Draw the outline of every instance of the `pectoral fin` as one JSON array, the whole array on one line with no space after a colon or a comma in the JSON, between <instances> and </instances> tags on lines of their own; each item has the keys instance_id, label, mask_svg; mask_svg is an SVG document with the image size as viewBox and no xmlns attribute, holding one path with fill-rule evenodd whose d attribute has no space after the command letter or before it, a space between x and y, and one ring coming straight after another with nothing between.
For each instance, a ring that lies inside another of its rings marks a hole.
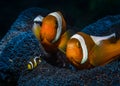
<instances>
[{"instance_id":1,"label":"pectoral fin","mask_svg":"<svg viewBox=\"0 0 120 86\"><path fill-rule=\"evenodd\" d=\"M40 39L40 30L41 26L39 24L35 23L34 24L32 30L35 36L39 41Z\"/></svg>"},{"instance_id":2,"label":"pectoral fin","mask_svg":"<svg viewBox=\"0 0 120 86\"><path fill-rule=\"evenodd\" d=\"M74 31L70 29L66 31L61 37L60 42L58 46L58 49L64 53L66 52L66 47L67 43L70 38L74 33Z\"/></svg>"}]
</instances>

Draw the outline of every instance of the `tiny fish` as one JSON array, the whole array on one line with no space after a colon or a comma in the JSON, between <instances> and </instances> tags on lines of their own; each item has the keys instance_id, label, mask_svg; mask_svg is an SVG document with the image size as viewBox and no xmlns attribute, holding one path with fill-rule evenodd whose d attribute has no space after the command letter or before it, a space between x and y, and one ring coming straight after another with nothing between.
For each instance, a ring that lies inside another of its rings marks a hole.
<instances>
[{"instance_id":1,"label":"tiny fish","mask_svg":"<svg viewBox=\"0 0 120 86\"><path fill-rule=\"evenodd\" d=\"M42 62L40 57L38 56L36 56L36 57L30 60L27 65L27 69L30 70L31 70L38 66L40 62L41 63Z\"/></svg>"}]
</instances>

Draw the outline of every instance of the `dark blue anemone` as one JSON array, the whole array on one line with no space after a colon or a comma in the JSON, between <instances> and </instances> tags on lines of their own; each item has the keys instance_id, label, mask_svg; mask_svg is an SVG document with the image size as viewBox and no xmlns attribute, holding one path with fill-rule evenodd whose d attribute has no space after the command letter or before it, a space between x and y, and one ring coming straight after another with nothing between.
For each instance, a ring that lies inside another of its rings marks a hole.
<instances>
[{"instance_id":1,"label":"dark blue anemone","mask_svg":"<svg viewBox=\"0 0 120 86\"><path fill-rule=\"evenodd\" d=\"M17 80L14 81L16 82L18 86L57 86L61 85L74 86L86 85L95 86L95 85L112 86L114 85L119 86L120 84L120 61L118 60L112 62L106 65L101 67L97 67L92 69L82 70L73 70L66 68L61 68L54 65L54 66L50 64L43 60L42 61L36 68L31 71L28 71L26 67L27 65L28 60L37 55L44 55L43 51L40 45L38 44L40 44L33 34L31 30L33 24L33 20L37 15L42 14L43 16L49 14L47 13L51 12L45 9L37 8L30 8L30 9L23 11L15 22L14 22L9 31L1 41L0 44L0 80L5 80L7 79L7 83L11 81L9 80L13 80L12 76L13 77ZM113 25L119 23L120 15L116 15L114 16L109 16L99 20L96 22L90 25L85 27L82 31L88 33L88 34L99 35L104 35L108 33L109 31L113 32L110 29ZM75 28L73 29L77 29L79 28Z\"/></svg>"}]
</instances>

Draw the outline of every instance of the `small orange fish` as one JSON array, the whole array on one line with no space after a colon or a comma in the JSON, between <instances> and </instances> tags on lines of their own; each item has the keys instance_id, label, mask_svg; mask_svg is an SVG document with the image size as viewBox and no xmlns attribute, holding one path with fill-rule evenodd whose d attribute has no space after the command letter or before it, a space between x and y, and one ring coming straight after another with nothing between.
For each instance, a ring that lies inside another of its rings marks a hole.
<instances>
[{"instance_id":1,"label":"small orange fish","mask_svg":"<svg viewBox=\"0 0 120 86\"><path fill-rule=\"evenodd\" d=\"M108 64L106 63L110 62L115 59L120 55L120 40L116 41L115 36L117 35L114 33L107 36L100 36L102 37L96 36L92 36L82 32L78 32L77 34L73 35L69 41L68 41L66 49L66 56L69 61L77 68L80 69L84 69L91 68L93 67Z\"/></svg>"}]
</instances>

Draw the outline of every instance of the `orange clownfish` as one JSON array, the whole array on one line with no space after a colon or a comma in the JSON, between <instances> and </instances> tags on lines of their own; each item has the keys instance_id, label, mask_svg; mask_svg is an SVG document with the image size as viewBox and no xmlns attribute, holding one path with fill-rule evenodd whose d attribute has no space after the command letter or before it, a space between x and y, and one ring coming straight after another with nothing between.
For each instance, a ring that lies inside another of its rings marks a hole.
<instances>
[{"instance_id":1,"label":"orange clownfish","mask_svg":"<svg viewBox=\"0 0 120 86\"><path fill-rule=\"evenodd\" d=\"M104 65L113 60L117 58L118 55L120 55L120 40L116 40L115 36L117 35L114 33L107 36L92 36L82 32L78 32L77 34L73 35L70 39L67 44L66 51L66 56L69 61L77 68L79 69L83 69L92 68L92 67Z\"/></svg>"},{"instance_id":2,"label":"orange clownfish","mask_svg":"<svg viewBox=\"0 0 120 86\"><path fill-rule=\"evenodd\" d=\"M62 49L60 50L64 49L67 41L70 37L68 36L70 31L66 31L66 22L61 12L57 11L58 12L53 12L49 14L45 17L39 16L34 19L35 23L34 22L33 28L33 32L38 40L39 40L47 52L53 53L57 51L57 49ZM39 21L42 23L41 26L35 22L38 22Z\"/></svg>"}]
</instances>

